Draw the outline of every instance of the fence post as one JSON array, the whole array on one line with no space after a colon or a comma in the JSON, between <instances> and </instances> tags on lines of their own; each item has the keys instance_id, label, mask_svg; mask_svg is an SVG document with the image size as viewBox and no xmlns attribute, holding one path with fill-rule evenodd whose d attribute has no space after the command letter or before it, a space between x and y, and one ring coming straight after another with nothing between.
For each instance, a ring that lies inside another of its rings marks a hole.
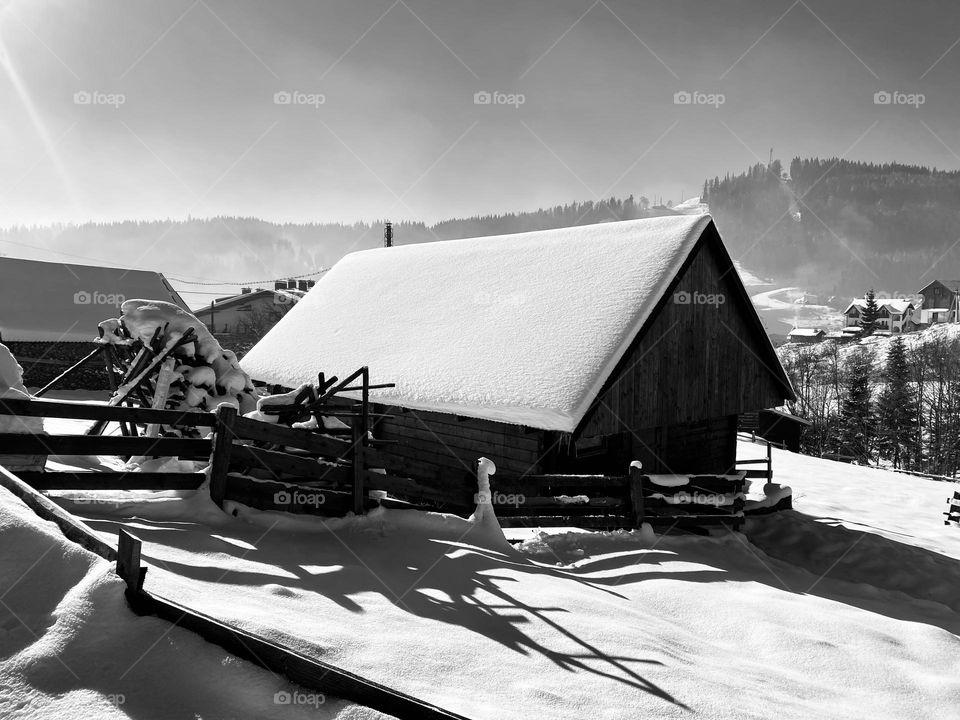
<instances>
[{"instance_id":1,"label":"fence post","mask_svg":"<svg viewBox=\"0 0 960 720\"><path fill-rule=\"evenodd\" d=\"M767 466L768 464L767 473L767 482L772 484L773 480L772 459L772 448L770 442L767 442Z\"/></svg>"},{"instance_id":2,"label":"fence post","mask_svg":"<svg viewBox=\"0 0 960 720\"><path fill-rule=\"evenodd\" d=\"M352 424L353 474L353 510L356 515L360 515L364 512L365 502L364 484L365 466L365 455L364 451L368 444L369 418L369 368L365 365L361 370L362 387L361 394L361 411Z\"/></svg>"},{"instance_id":3,"label":"fence post","mask_svg":"<svg viewBox=\"0 0 960 720\"><path fill-rule=\"evenodd\" d=\"M233 406L224 404L219 406L216 411L217 423L214 432L214 440L210 466L210 497L222 509L225 497L227 478L229 468L237 409Z\"/></svg>"},{"instance_id":4,"label":"fence post","mask_svg":"<svg viewBox=\"0 0 960 720\"><path fill-rule=\"evenodd\" d=\"M634 527L639 528L643 524L645 515L643 493L643 482L642 467L639 461L633 461L629 468L629 478L628 478L630 497L634 519Z\"/></svg>"},{"instance_id":5,"label":"fence post","mask_svg":"<svg viewBox=\"0 0 960 720\"><path fill-rule=\"evenodd\" d=\"M121 527L118 537L118 553L116 565L116 572L126 583L129 592L134 593L141 592L146 571L146 568L140 566L141 554L141 541Z\"/></svg>"}]
</instances>

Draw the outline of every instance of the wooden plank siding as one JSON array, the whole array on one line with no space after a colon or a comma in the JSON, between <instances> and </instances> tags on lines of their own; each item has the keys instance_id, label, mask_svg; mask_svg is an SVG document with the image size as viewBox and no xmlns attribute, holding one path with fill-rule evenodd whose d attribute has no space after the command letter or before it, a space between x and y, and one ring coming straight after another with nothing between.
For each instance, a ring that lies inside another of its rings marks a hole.
<instances>
[{"instance_id":1,"label":"wooden plank siding","mask_svg":"<svg viewBox=\"0 0 960 720\"><path fill-rule=\"evenodd\" d=\"M419 476L436 477L438 473L445 477L460 478L473 475L476 460L480 457L487 457L495 462L499 471L515 475L538 472L543 432L537 431L530 432L519 426L420 410L405 410L393 407L384 409L394 418L383 419L376 424L374 432L378 439L397 441L378 450L391 472L401 474L405 469Z\"/></svg>"},{"instance_id":2,"label":"wooden plank siding","mask_svg":"<svg viewBox=\"0 0 960 720\"><path fill-rule=\"evenodd\" d=\"M648 428L683 425L778 405L793 395L746 294L715 229L710 224L687 263L599 395L597 402L578 430L578 436L602 436ZM677 303L673 294L682 292L725 297L722 304Z\"/></svg>"}]
</instances>

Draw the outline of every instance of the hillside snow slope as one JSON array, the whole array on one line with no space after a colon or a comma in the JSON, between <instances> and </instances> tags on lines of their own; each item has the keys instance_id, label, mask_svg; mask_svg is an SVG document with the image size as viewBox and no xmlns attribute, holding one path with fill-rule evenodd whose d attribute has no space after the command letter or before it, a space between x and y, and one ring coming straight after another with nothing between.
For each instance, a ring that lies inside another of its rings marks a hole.
<instances>
[{"instance_id":1,"label":"hillside snow slope","mask_svg":"<svg viewBox=\"0 0 960 720\"><path fill-rule=\"evenodd\" d=\"M794 487L797 510L750 520L744 533L721 531L713 537L660 537L652 540L640 533L550 533L509 549L491 532L470 534L470 523L454 516L389 510L331 522L233 507L236 517L221 512L201 496L109 501L107 495L65 505L110 537L122 523L143 539L148 585L185 603L472 718L762 718L960 719L960 529L941 523L950 485L773 451L776 480ZM744 457L762 456L762 446L743 444Z\"/></svg>"}]
</instances>

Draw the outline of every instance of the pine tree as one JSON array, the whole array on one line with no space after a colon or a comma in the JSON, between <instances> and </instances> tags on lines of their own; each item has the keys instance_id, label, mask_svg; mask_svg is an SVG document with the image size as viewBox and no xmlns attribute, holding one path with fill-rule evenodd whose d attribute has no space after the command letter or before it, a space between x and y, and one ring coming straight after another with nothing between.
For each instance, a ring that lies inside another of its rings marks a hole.
<instances>
[{"instance_id":1,"label":"pine tree","mask_svg":"<svg viewBox=\"0 0 960 720\"><path fill-rule=\"evenodd\" d=\"M877 327L877 323L879 316L879 308L876 302L875 295L875 291L871 288L865 295L866 304L861 314L860 325L862 329L862 336L865 337L873 334Z\"/></svg>"},{"instance_id":2,"label":"pine tree","mask_svg":"<svg viewBox=\"0 0 960 720\"><path fill-rule=\"evenodd\" d=\"M841 453L852 456L864 463L869 462L875 433L874 410L871 397L870 378L872 371L872 361L868 352L861 348L848 361L843 401L840 418L839 439Z\"/></svg>"},{"instance_id":3,"label":"pine tree","mask_svg":"<svg viewBox=\"0 0 960 720\"><path fill-rule=\"evenodd\" d=\"M890 460L895 468L910 467L916 462L916 446L917 410L910 384L911 369L907 359L903 339L898 337L893 339L887 353L885 375L885 388L880 394L877 404L877 430L878 448L882 456Z\"/></svg>"}]
</instances>

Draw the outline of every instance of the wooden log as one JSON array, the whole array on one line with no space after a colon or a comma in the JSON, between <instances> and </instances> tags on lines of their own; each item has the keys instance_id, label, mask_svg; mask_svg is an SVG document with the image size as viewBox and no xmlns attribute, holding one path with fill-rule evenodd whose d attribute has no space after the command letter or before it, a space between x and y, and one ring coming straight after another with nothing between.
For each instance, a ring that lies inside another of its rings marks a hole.
<instances>
[{"instance_id":1,"label":"wooden log","mask_svg":"<svg viewBox=\"0 0 960 720\"><path fill-rule=\"evenodd\" d=\"M0 465L0 485L20 499L40 517L57 524L66 537L107 560L114 561L117 557L117 552L97 535L85 524L78 520Z\"/></svg>"},{"instance_id":2,"label":"wooden log","mask_svg":"<svg viewBox=\"0 0 960 720\"><path fill-rule=\"evenodd\" d=\"M66 401L9 399L0 399L0 415L15 415L27 417L47 417L141 423L145 424L154 422L171 426L201 426L212 427L217 423L214 413L198 412L184 412L173 410L161 410L92 404Z\"/></svg>"},{"instance_id":3,"label":"wooden log","mask_svg":"<svg viewBox=\"0 0 960 720\"><path fill-rule=\"evenodd\" d=\"M188 459L202 458L209 456L210 446L209 440L181 438L160 438L109 436L19 434L6 433L0 435L0 455L10 454L87 455L114 455L177 456Z\"/></svg>"},{"instance_id":4,"label":"wooden log","mask_svg":"<svg viewBox=\"0 0 960 720\"><path fill-rule=\"evenodd\" d=\"M141 566L141 541L121 527L118 534L118 542L116 572L125 582L129 592L137 593L141 591L146 573L146 568Z\"/></svg>"},{"instance_id":5,"label":"wooden log","mask_svg":"<svg viewBox=\"0 0 960 720\"><path fill-rule=\"evenodd\" d=\"M238 413L237 409L229 405L222 405L217 408L216 414L217 422L215 428L213 448L210 457L210 499L222 509L226 492L227 476L229 471L234 435L233 427L236 421Z\"/></svg>"},{"instance_id":6,"label":"wooden log","mask_svg":"<svg viewBox=\"0 0 960 720\"><path fill-rule=\"evenodd\" d=\"M102 348L98 346L83 358L75 363L59 375L53 379L46 385L32 394L36 397L41 397L55 387L64 380L79 370L94 358L101 354Z\"/></svg>"},{"instance_id":7,"label":"wooden log","mask_svg":"<svg viewBox=\"0 0 960 720\"><path fill-rule=\"evenodd\" d=\"M235 435L239 438L298 448L320 455L336 458L342 458L350 452L350 443L326 437L310 431L292 428L241 417L236 417L234 429Z\"/></svg>"},{"instance_id":8,"label":"wooden log","mask_svg":"<svg viewBox=\"0 0 960 720\"><path fill-rule=\"evenodd\" d=\"M601 529L606 530L633 528L633 521L631 515L608 515L576 516L556 514L557 515L511 516L500 518L500 525L507 528L524 527L575 527L589 529Z\"/></svg>"},{"instance_id":9,"label":"wooden log","mask_svg":"<svg viewBox=\"0 0 960 720\"><path fill-rule=\"evenodd\" d=\"M369 426L369 393L367 387L369 383L369 371L367 366L362 366L361 371L362 386L361 409L361 416L355 419L351 424L353 432L352 437L353 503L354 512L357 516L364 511L365 491L365 462L364 451L367 442Z\"/></svg>"},{"instance_id":10,"label":"wooden log","mask_svg":"<svg viewBox=\"0 0 960 720\"><path fill-rule=\"evenodd\" d=\"M205 481L205 473L127 472L79 472L23 471L16 473L19 478L37 490L100 490L111 489L134 490L195 490Z\"/></svg>"}]
</instances>

